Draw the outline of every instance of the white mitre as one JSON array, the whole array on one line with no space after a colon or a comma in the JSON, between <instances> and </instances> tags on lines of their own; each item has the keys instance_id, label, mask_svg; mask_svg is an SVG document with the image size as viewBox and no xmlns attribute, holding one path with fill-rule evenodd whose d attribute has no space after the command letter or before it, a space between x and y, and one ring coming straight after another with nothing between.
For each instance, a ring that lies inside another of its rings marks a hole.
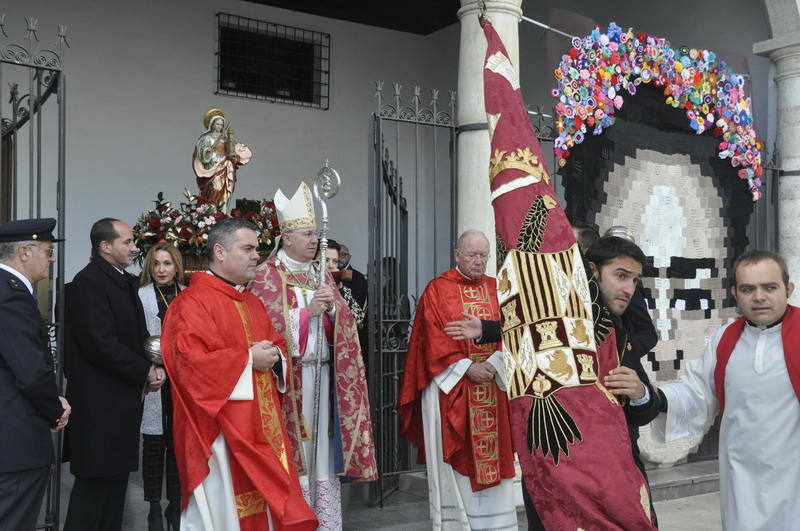
<instances>
[{"instance_id":1,"label":"white mitre","mask_svg":"<svg viewBox=\"0 0 800 531\"><path fill-rule=\"evenodd\" d=\"M314 205L312 197L311 191L305 182L301 182L300 186L289 200L279 188L274 195L274 202L281 231L285 233L298 229L315 228L316 226Z\"/></svg>"}]
</instances>

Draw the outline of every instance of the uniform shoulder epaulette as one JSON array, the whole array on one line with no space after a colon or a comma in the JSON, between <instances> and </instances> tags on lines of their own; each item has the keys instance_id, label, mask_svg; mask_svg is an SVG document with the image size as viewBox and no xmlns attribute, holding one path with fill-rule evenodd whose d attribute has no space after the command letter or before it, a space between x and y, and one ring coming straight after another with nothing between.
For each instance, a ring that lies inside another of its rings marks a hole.
<instances>
[{"instance_id":1,"label":"uniform shoulder epaulette","mask_svg":"<svg viewBox=\"0 0 800 531\"><path fill-rule=\"evenodd\" d=\"M27 287L24 286L18 279L14 278L10 278L9 280L8 278L8 284L11 289L21 291L27 291Z\"/></svg>"}]
</instances>

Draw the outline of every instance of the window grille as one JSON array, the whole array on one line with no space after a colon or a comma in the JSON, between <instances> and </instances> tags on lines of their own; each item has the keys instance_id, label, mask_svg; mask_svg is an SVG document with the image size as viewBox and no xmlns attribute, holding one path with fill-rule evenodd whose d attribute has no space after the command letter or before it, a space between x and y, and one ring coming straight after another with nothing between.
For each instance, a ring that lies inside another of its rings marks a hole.
<instances>
[{"instance_id":1,"label":"window grille","mask_svg":"<svg viewBox=\"0 0 800 531\"><path fill-rule=\"evenodd\" d=\"M329 106L330 40L329 34L218 12L217 88L216 93L266 101L284 103L327 110Z\"/></svg>"}]
</instances>

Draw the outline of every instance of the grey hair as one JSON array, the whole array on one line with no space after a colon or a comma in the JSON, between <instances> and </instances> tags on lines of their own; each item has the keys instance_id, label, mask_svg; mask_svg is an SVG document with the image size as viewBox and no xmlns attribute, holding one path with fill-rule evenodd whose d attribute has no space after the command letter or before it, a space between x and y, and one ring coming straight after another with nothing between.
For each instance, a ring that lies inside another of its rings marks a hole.
<instances>
[{"instance_id":1,"label":"grey hair","mask_svg":"<svg viewBox=\"0 0 800 531\"><path fill-rule=\"evenodd\" d=\"M13 259L17 252L20 246L25 245L30 245L36 242L32 241L17 241L13 242L4 242L0 243L0 260L5 261Z\"/></svg>"},{"instance_id":2,"label":"grey hair","mask_svg":"<svg viewBox=\"0 0 800 531\"><path fill-rule=\"evenodd\" d=\"M479 230L473 229L468 229L463 232L458 238L456 242L455 249L461 249L463 245L464 241L467 237L475 235L479 235L484 238L484 239L489 245L489 240L485 233Z\"/></svg>"},{"instance_id":3,"label":"grey hair","mask_svg":"<svg viewBox=\"0 0 800 531\"><path fill-rule=\"evenodd\" d=\"M213 248L216 244L220 244L224 249L229 250L237 231L241 229L248 229L258 234L257 228L250 222L242 218L226 218L216 222L209 233L206 252L209 259L212 263L215 259Z\"/></svg>"}]
</instances>

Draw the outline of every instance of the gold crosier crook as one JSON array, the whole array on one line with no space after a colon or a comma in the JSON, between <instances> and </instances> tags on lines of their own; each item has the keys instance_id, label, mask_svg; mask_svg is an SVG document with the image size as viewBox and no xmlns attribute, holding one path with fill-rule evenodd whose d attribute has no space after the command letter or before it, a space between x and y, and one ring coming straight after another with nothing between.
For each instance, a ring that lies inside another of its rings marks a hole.
<instances>
[{"instance_id":1,"label":"gold crosier crook","mask_svg":"<svg viewBox=\"0 0 800 531\"><path fill-rule=\"evenodd\" d=\"M319 261L319 276L317 285L321 287L324 283L327 270L326 261L328 222L327 206L325 200L330 199L338 193L341 182L338 172L329 166L327 159L324 167L320 169L313 185L313 194L321 207ZM316 350L317 355L315 363L313 414L313 452L309 460L309 495L311 506L315 506L316 483L315 478L318 442L321 377L322 364L321 359L323 351L325 337L324 322L324 314L319 314L317 323ZM330 354L329 363L335 363L333 348ZM335 380L330 384L335 386Z\"/></svg>"}]
</instances>

